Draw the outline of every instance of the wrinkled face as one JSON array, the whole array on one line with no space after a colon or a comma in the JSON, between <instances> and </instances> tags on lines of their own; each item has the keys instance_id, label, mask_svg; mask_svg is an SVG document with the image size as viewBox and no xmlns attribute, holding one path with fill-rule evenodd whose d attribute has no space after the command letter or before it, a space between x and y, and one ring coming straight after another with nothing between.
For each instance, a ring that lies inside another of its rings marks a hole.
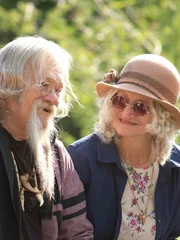
<instances>
[{"instance_id":1,"label":"wrinkled face","mask_svg":"<svg viewBox=\"0 0 180 240\"><path fill-rule=\"evenodd\" d=\"M33 105L37 100L41 99L42 103L38 105L37 110L37 115L42 125L42 129L45 129L47 127L48 121L52 120L56 112L59 102L62 86L61 81L55 81L54 79L48 78L45 81L38 85L36 85L32 84L22 95L20 101L18 97L9 97L7 100L7 108L9 112L8 117L11 123L15 125L19 128L22 128L23 131L25 131L30 117L33 109Z\"/></svg>"},{"instance_id":2,"label":"wrinkled face","mask_svg":"<svg viewBox=\"0 0 180 240\"><path fill-rule=\"evenodd\" d=\"M118 91L117 96L115 96L111 99L113 106L113 126L118 134L122 136L142 136L146 134L146 132L145 128L147 124L151 122L152 116L151 112L150 111L150 99L144 96L138 94L125 91Z\"/></svg>"}]
</instances>

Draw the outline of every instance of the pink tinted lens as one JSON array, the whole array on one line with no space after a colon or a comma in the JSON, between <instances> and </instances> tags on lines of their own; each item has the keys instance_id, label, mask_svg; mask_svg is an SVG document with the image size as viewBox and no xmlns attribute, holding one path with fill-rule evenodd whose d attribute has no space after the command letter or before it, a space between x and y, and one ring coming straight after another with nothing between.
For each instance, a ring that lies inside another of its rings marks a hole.
<instances>
[{"instance_id":1,"label":"pink tinted lens","mask_svg":"<svg viewBox=\"0 0 180 240\"><path fill-rule=\"evenodd\" d=\"M125 98L124 98L121 96L119 96L117 95L113 97L112 102L113 106L117 109L122 111L122 109L123 111L126 106L126 102Z\"/></svg>"},{"instance_id":2,"label":"pink tinted lens","mask_svg":"<svg viewBox=\"0 0 180 240\"><path fill-rule=\"evenodd\" d=\"M147 113L147 109L146 105L142 102L139 101L139 102L134 103L133 108L136 113L141 116L143 116Z\"/></svg>"},{"instance_id":3,"label":"pink tinted lens","mask_svg":"<svg viewBox=\"0 0 180 240\"><path fill-rule=\"evenodd\" d=\"M112 99L112 101L113 107L121 111L123 111L127 105L130 105L133 109L136 114L140 116L143 116L148 113L147 107L143 102L139 101L138 101L133 104L132 105L127 103L125 98L121 96L115 95Z\"/></svg>"}]
</instances>

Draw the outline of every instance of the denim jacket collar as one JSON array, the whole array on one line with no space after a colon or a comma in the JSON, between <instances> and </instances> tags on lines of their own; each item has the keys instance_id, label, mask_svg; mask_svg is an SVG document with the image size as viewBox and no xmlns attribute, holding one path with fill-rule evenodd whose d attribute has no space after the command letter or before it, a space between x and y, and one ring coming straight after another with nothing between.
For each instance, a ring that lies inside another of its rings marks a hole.
<instances>
[{"instance_id":1,"label":"denim jacket collar","mask_svg":"<svg viewBox=\"0 0 180 240\"><path fill-rule=\"evenodd\" d=\"M117 148L115 143L112 140L111 142L107 144L103 143L97 135L95 135L98 140L97 141L97 161L100 162L108 164L112 164L113 163L117 165L120 169L124 171L121 164L119 160L119 156ZM161 176L159 180L159 183L161 183L171 177L172 173L172 169L175 168L180 167L180 148L178 145L174 144L174 149L173 147L172 153L169 160L162 166L160 165Z\"/></svg>"}]
</instances>

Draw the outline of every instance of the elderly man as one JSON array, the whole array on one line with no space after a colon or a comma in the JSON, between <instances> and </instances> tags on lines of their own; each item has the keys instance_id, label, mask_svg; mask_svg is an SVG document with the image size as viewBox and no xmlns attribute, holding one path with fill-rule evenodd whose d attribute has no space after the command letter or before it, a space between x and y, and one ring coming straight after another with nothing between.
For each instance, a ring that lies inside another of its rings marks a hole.
<instances>
[{"instance_id":1,"label":"elderly man","mask_svg":"<svg viewBox=\"0 0 180 240\"><path fill-rule=\"evenodd\" d=\"M71 56L62 48L52 42L40 37L21 37L8 44L0 50L0 119L1 123L0 130L0 240L47 240L74 239L89 240L93 239L93 230L91 225L86 218L86 205L85 201L84 190L70 158L61 142L57 140L55 136L54 117L59 115L60 119L67 115L70 107L70 99L77 101L76 97L72 90L69 80L69 71L71 60Z\"/></svg>"}]
</instances>

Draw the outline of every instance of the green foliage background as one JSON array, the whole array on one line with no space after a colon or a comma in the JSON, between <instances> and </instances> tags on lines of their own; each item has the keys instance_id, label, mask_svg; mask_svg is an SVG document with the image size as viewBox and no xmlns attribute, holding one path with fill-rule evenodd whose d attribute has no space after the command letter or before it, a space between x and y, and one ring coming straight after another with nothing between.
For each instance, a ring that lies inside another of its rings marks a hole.
<instances>
[{"instance_id":1,"label":"green foliage background","mask_svg":"<svg viewBox=\"0 0 180 240\"><path fill-rule=\"evenodd\" d=\"M71 53L74 59L74 63L71 72L71 80L75 91L85 108L76 107L71 111L70 116L57 123L60 129L64 129L60 136L66 145L88 134L92 131L96 116L96 99L95 86L96 82L102 79L104 74L110 69L113 68L120 70L127 61L132 57L138 54L147 53L153 53L160 54L166 57L174 63L179 70L180 68L180 30L179 26L180 18L180 0L174 0L90 0L35 0L31 1L25 0L0 0L0 45L2 46L16 37L27 35L40 35L46 38L54 41L63 47ZM180 142L180 138L177 138L177 142Z\"/></svg>"}]
</instances>

